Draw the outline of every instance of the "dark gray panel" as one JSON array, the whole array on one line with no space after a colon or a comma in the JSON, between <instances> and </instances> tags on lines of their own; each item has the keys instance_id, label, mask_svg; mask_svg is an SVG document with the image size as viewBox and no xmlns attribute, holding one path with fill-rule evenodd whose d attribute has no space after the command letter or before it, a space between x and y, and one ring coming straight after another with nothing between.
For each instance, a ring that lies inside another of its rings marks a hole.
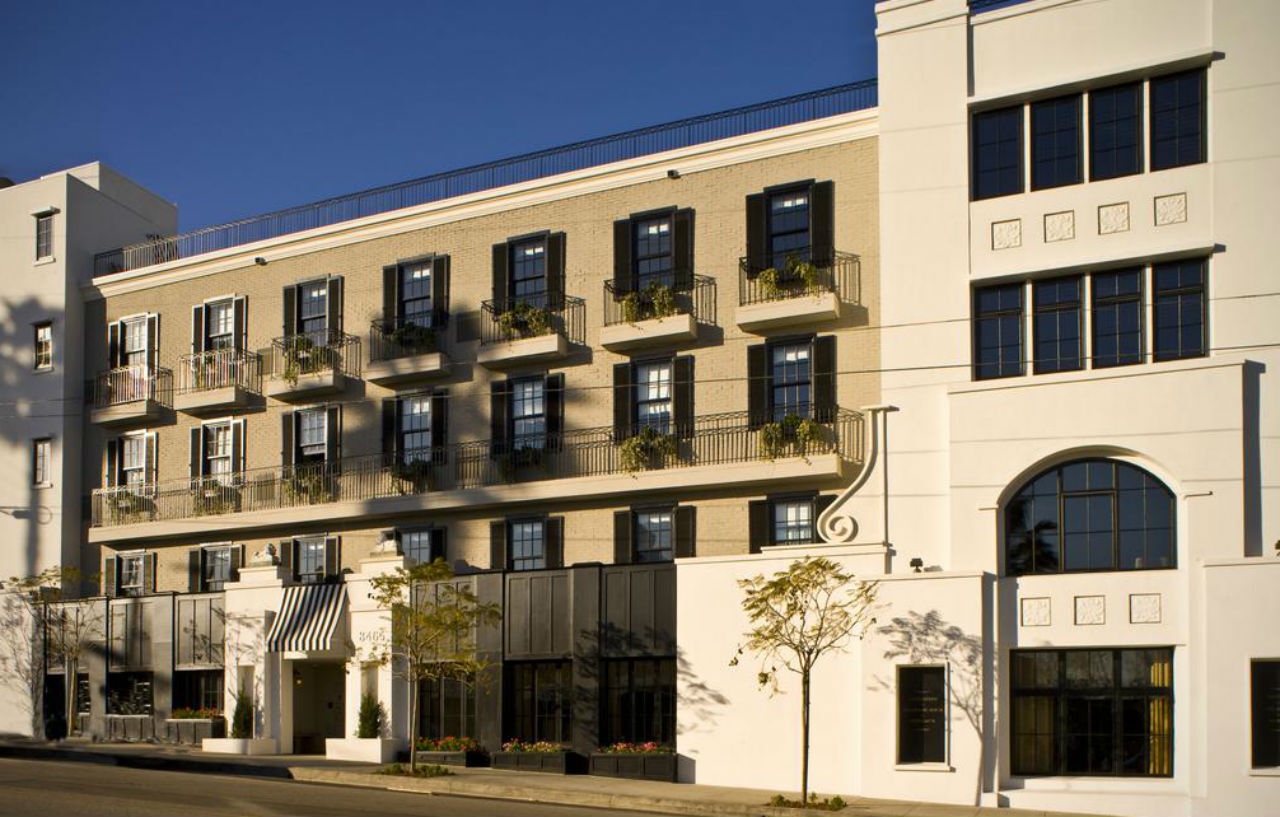
<instances>
[{"instance_id":1,"label":"dark gray panel","mask_svg":"<svg viewBox=\"0 0 1280 817\"><path fill-rule=\"evenodd\" d=\"M673 564L617 566L606 568L603 585L604 594L603 615L604 638L602 648L604 654L610 656L643 655L674 655L675 639L675 570Z\"/></svg>"},{"instance_id":2,"label":"dark gray panel","mask_svg":"<svg viewBox=\"0 0 1280 817\"><path fill-rule=\"evenodd\" d=\"M525 574L515 573L506 575L507 589L505 610L506 658L534 658L567 656L571 650L570 627L569 579L566 571L538 571Z\"/></svg>"}]
</instances>

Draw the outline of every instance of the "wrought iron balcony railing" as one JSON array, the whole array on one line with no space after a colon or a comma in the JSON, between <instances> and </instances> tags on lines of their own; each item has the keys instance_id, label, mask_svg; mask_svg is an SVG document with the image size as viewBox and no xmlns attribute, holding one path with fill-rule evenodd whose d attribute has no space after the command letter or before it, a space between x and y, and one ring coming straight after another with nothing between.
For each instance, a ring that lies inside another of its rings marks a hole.
<instances>
[{"instance_id":1,"label":"wrought iron balcony railing","mask_svg":"<svg viewBox=\"0 0 1280 817\"><path fill-rule=\"evenodd\" d=\"M555 334L563 335L569 343L580 344L585 343L585 303L583 299L565 295L552 295L540 294L482 301L481 315L481 342L486 345Z\"/></svg>"},{"instance_id":2,"label":"wrought iron balcony railing","mask_svg":"<svg viewBox=\"0 0 1280 817\"><path fill-rule=\"evenodd\" d=\"M362 501L447 490L469 489L544 480L602 476L713 465L735 464L832 454L852 463L865 460L862 413L837 409L819 421L754 424L745 411L698 417L690 427L669 429L672 433L642 432L620 441L610 426L501 441L479 440L426 449L409 463L378 454L307 465L258 468L219 477L168 481L146 486L122 486L94 490L92 497L91 525L98 527L307 506L343 501Z\"/></svg>"},{"instance_id":3,"label":"wrought iron balcony railing","mask_svg":"<svg viewBox=\"0 0 1280 817\"><path fill-rule=\"evenodd\" d=\"M360 339L356 336L338 332L323 331L290 335L274 339L265 356L265 374L269 377L295 381L299 376L318 374L331 371L335 373L358 376L361 370Z\"/></svg>"},{"instance_id":4,"label":"wrought iron balcony railing","mask_svg":"<svg viewBox=\"0 0 1280 817\"><path fill-rule=\"evenodd\" d=\"M763 303L822 293L835 293L840 300L857 303L860 299L859 257L854 254L837 251L827 248L812 248L801 252L760 258L744 257L740 259L740 305Z\"/></svg>"},{"instance_id":5,"label":"wrought iron balcony railing","mask_svg":"<svg viewBox=\"0 0 1280 817\"><path fill-rule=\"evenodd\" d=\"M154 401L164 406L172 405L173 385L172 371L166 368L143 365L135 365L115 368L99 373L93 381L92 407L98 410L135 402Z\"/></svg>"},{"instance_id":6,"label":"wrought iron balcony railing","mask_svg":"<svg viewBox=\"0 0 1280 817\"><path fill-rule=\"evenodd\" d=\"M239 387L256 392L261 391L261 358L258 353L228 348L184 355L180 359L178 371L178 393L183 394L207 391L229 387Z\"/></svg>"},{"instance_id":7,"label":"wrought iron balcony railing","mask_svg":"<svg viewBox=\"0 0 1280 817\"><path fill-rule=\"evenodd\" d=\"M402 318L387 320L376 320L372 322L369 335L370 360L374 362L393 360L441 351L440 336L448 323L448 312L438 311L432 314L429 325L423 325L415 321Z\"/></svg>"},{"instance_id":8,"label":"wrought iron balcony railing","mask_svg":"<svg viewBox=\"0 0 1280 817\"><path fill-rule=\"evenodd\" d=\"M608 326L623 323L634 323L645 320L679 314L692 314L698 323L715 323L716 313L716 284L714 278L694 274L687 283L678 283L670 286L658 284L628 290L620 287L610 280L604 281L604 325Z\"/></svg>"}]
</instances>

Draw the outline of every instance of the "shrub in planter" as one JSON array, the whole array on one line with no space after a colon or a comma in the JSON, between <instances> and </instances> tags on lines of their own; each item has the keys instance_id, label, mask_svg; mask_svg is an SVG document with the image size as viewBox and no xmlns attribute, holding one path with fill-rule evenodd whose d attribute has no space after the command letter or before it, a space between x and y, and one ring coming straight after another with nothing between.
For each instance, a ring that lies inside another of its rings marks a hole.
<instances>
[{"instance_id":1,"label":"shrub in planter","mask_svg":"<svg viewBox=\"0 0 1280 817\"><path fill-rule=\"evenodd\" d=\"M676 452L676 441L674 436L660 433L651 426L647 426L622 442L620 446L620 465L624 471L630 473L643 470L674 456Z\"/></svg>"},{"instance_id":2,"label":"shrub in planter","mask_svg":"<svg viewBox=\"0 0 1280 817\"><path fill-rule=\"evenodd\" d=\"M760 446L762 458L773 460L785 452L789 446L793 445L802 453L807 453L815 445L821 441L821 426L811 418L802 418L791 413L779 421L767 423L760 429Z\"/></svg>"},{"instance_id":3,"label":"shrub in planter","mask_svg":"<svg viewBox=\"0 0 1280 817\"><path fill-rule=\"evenodd\" d=\"M367 693L362 696L358 717L358 724L357 737L363 739L379 738L384 734L386 723L386 713L382 705L375 695L371 693Z\"/></svg>"},{"instance_id":4,"label":"shrub in planter","mask_svg":"<svg viewBox=\"0 0 1280 817\"><path fill-rule=\"evenodd\" d=\"M676 314L677 309L674 292L667 286L660 283L653 283L641 291L630 292L621 300L621 309L624 321L633 324L643 320L664 318Z\"/></svg>"},{"instance_id":5,"label":"shrub in planter","mask_svg":"<svg viewBox=\"0 0 1280 817\"><path fill-rule=\"evenodd\" d=\"M252 703L249 696L246 692L242 691L237 694L232 722L232 732L231 737L237 739L249 739L253 737L253 722L254 716Z\"/></svg>"},{"instance_id":6,"label":"shrub in planter","mask_svg":"<svg viewBox=\"0 0 1280 817\"><path fill-rule=\"evenodd\" d=\"M498 326L504 338L508 340L529 337L537 337L549 333L551 325L551 312L547 309L533 306L523 301L515 301L504 311L497 315Z\"/></svg>"}]
</instances>

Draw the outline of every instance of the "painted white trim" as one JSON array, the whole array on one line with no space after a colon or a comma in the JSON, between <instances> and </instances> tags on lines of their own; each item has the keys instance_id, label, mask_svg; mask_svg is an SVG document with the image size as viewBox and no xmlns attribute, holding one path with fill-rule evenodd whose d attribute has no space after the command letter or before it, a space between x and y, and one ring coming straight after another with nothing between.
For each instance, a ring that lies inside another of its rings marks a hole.
<instances>
[{"instance_id":1,"label":"painted white trim","mask_svg":"<svg viewBox=\"0 0 1280 817\"><path fill-rule=\"evenodd\" d=\"M970 109L994 107L1003 102L1019 104L1040 99L1046 99L1073 91L1084 92L1122 82L1135 81L1145 81L1180 69L1209 64L1216 52L1213 48L1209 47L1166 56L1154 62L1130 63L1120 68L1070 79L1064 79L1049 85L1042 84L1011 86L995 91L969 96L966 103ZM1075 0L1056 0L1057 4ZM1149 112L1145 105L1146 100L1144 95L1144 111Z\"/></svg>"},{"instance_id":2,"label":"painted white trim","mask_svg":"<svg viewBox=\"0 0 1280 817\"><path fill-rule=\"evenodd\" d=\"M93 279L82 286L86 300L94 300L249 266L257 255L271 261L510 210L667 178L668 169L678 169L682 175L878 136L878 108L859 111L561 174L335 224Z\"/></svg>"}]
</instances>

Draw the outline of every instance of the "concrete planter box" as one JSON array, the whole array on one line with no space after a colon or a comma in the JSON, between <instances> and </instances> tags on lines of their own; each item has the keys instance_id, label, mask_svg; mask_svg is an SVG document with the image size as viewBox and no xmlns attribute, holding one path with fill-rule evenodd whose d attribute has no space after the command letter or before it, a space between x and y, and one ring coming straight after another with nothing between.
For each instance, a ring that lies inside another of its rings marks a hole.
<instances>
[{"instance_id":1,"label":"concrete planter box","mask_svg":"<svg viewBox=\"0 0 1280 817\"><path fill-rule=\"evenodd\" d=\"M495 752L490 755L491 764L493 768L517 771L532 771L556 774L581 774L585 772L585 758L577 753L566 751L562 752Z\"/></svg>"},{"instance_id":2,"label":"concrete planter box","mask_svg":"<svg viewBox=\"0 0 1280 817\"><path fill-rule=\"evenodd\" d=\"M739 306L737 310L736 321L740 328L751 331L809 324L833 320L840 316L840 302L838 296L830 291L813 295L803 295L796 297Z\"/></svg>"},{"instance_id":3,"label":"concrete planter box","mask_svg":"<svg viewBox=\"0 0 1280 817\"><path fill-rule=\"evenodd\" d=\"M483 751L459 751L455 752L443 751L420 751L416 754L419 763L449 766L470 767L485 767L490 765L489 755ZM408 762L409 754L407 750L400 754L401 762Z\"/></svg>"},{"instance_id":4,"label":"concrete planter box","mask_svg":"<svg viewBox=\"0 0 1280 817\"><path fill-rule=\"evenodd\" d=\"M200 746L203 740L211 738L224 738L226 733L226 724L223 718L211 719L168 719L164 721L164 738L165 742Z\"/></svg>"},{"instance_id":5,"label":"concrete planter box","mask_svg":"<svg viewBox=\"0 0 1280 817\"><path fill-rule=\"evenodd\" d=\"M600 331L601 345L613 351L620 351L651 346L684 342L696 339L697 327L694 316L690 314L678 314L666 317L643 320L632 323L620 323L602 327Z\"/></svg>"},{"instance_id":6,"label":"concrete planter box","mask_svg":"<svg viewBox=\"0 0 1280 817\"><path fill-rule=\"evenodd\" d=\"M325 742L325 755L327 759L372 763L388 763L394 761L406 745L407 741L391 738L327 738Z\"/></svg>"},{"instance_id":7,"label":"concrete planter box","mask_svg":"<svg viewBox=\"0 0 1280 817\"><path fill-rule=\"evenodd\" d=\"M270 755L279 753L276 740L271 738L253 739L227 738L215 738L213 739L203 739L201 746L203 752L210 753L217 753L247 755Z\"/></svg>"},{"instance_id":8,"label":"concrete planter box","mask_svg":"<svg viewBox=\"0 0 1280 817\"><path fill-rule=\"evenodd\" d=\"M156 739L155 726L155 718L151 715L107 715L105 719L106 730L105 739L112 742L148 741Z\"/></svg>"},{"instance_id":9,"label":"concrete planter box","mask_svg":"<svg viewBox=\"0 0 1280 817\"><path fill-rule=\"evenodd\" d=\"M677 755L673 753L636 753L632 754L618 753L592 753L589 758L589 773L593 775L666 782L677 782Z\"/></svg>"}]
</instances>

